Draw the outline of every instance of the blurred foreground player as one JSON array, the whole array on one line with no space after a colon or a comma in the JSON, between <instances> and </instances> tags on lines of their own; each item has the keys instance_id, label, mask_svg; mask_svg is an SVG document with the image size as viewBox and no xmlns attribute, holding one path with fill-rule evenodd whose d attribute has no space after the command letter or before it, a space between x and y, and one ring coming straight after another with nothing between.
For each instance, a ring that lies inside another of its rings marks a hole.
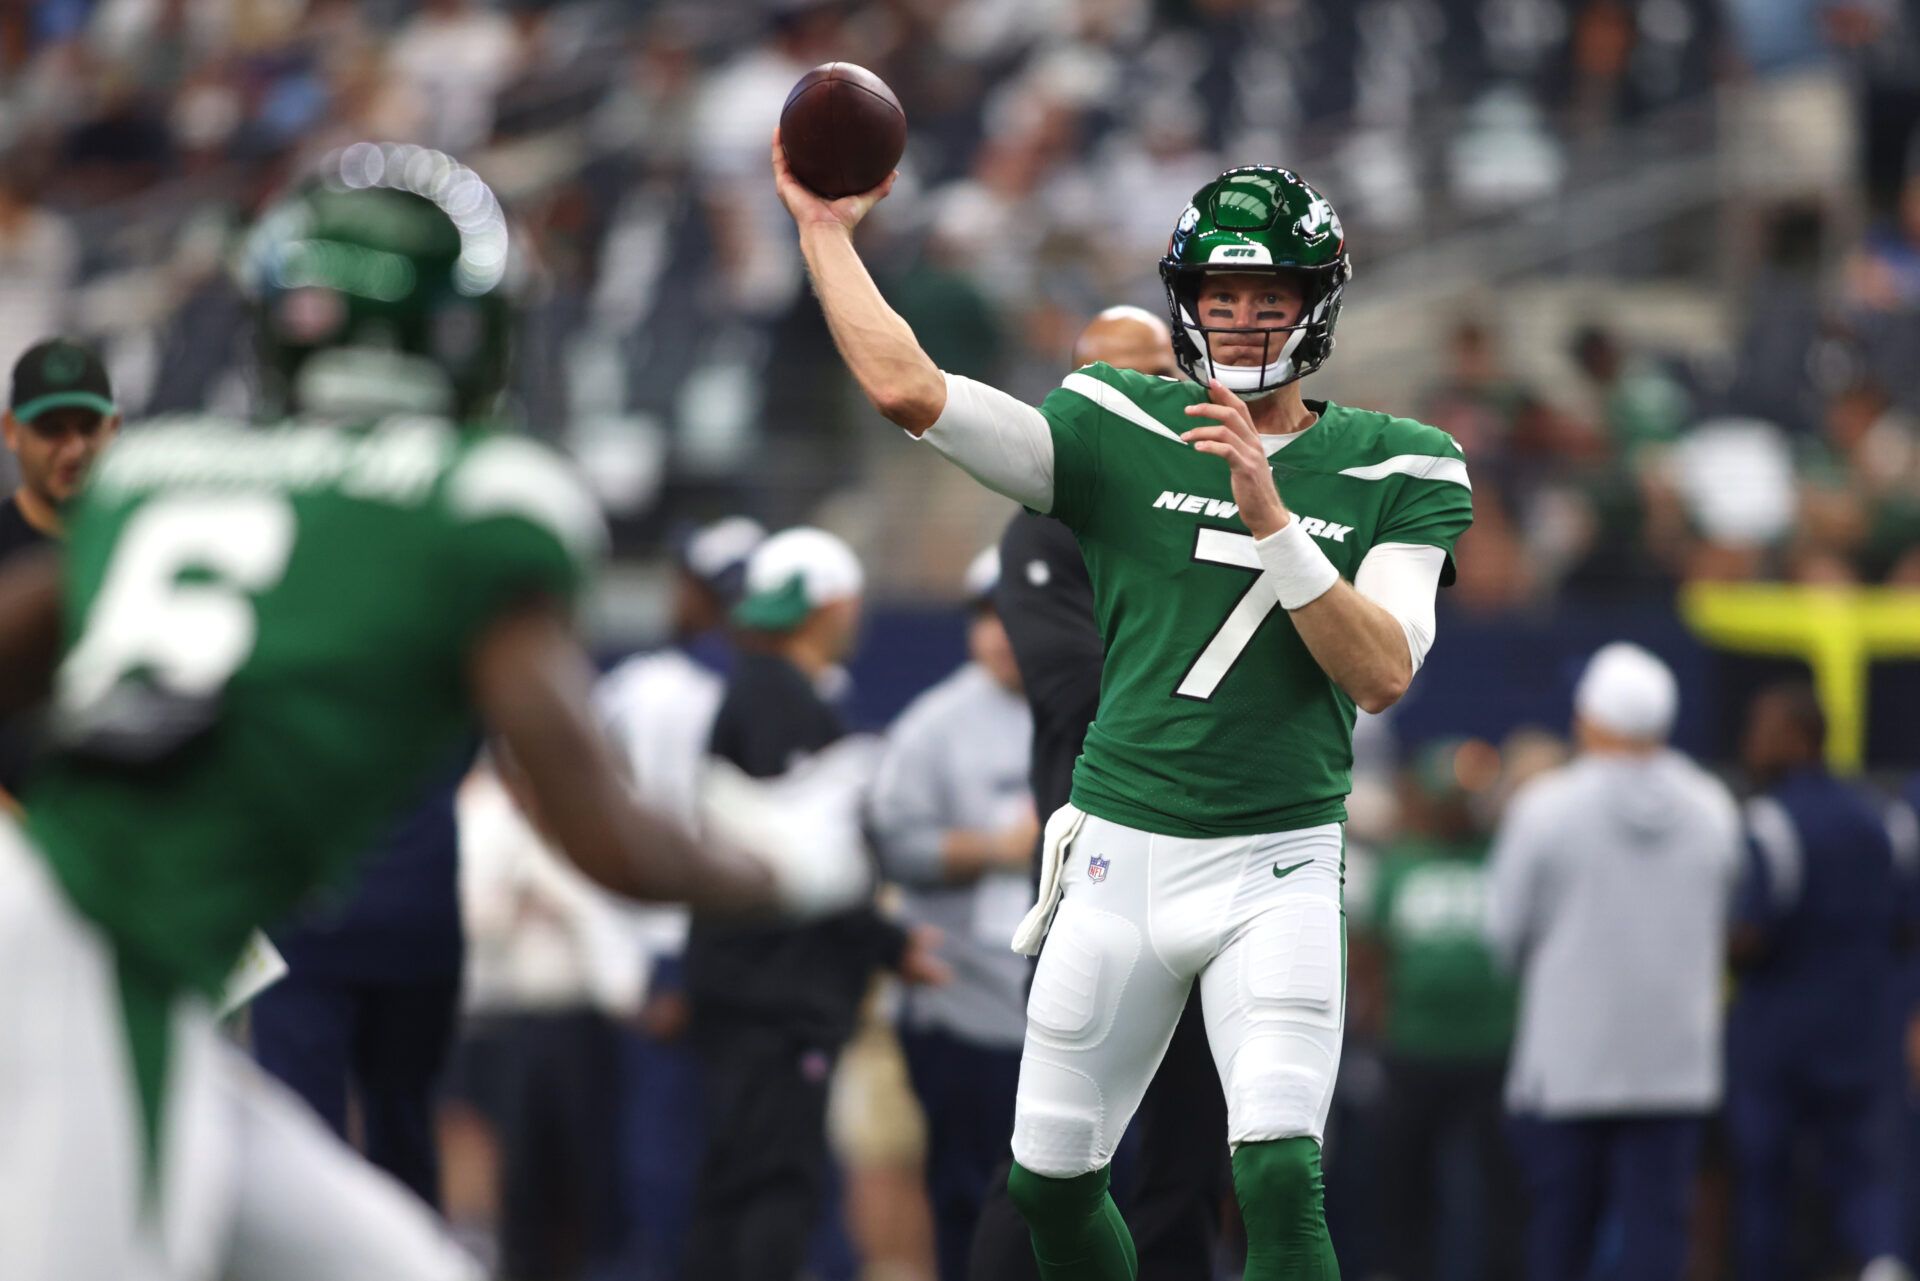
<instances>
[{"instance_id":1,"label":"blurred foreground player","mask_svg":"<svg viewBox=\"0 0 1920 1281\"><path fill-rule=\"evenodd\" d=\"M853 229L891 185L828 203L793 179L775 136L772 163L828 324L850 371L882 414L992 489L1073 528L1086 559L1106 648L1099 709L1074 772L1072 802L1047 820L1040 901L1014 937L1015 950L1042 953L1029 1002L1009 1182L1046 1281L1121 1281L1138 1275L1133 1241L1109 1193L1110 1161L1197 983L1228 1110L1235 1187L1249 1232L1246 1281L1335 1277L1339 1269L1325 1221L1320 1149L1344 1037L1343 826L1356 710L1384 711L1406 692L1433 639L1435 594L1472 510L1466 463L1450 436L1417 422L1304 398L1299 384L1328 358L1350 268L1342 226L1329 201L1291 171L1269 166L1236 167L1203 186L1176 218L1161 268L1178 363L1195 381L1163 380L1097 363L1072 374L1036 408L969 378L943 373L878 291L854 248Z\"/></svg>"},{"instance_id":2,"label":"blurred foreground player","mask_svg":"<svg viewBox=\"0 0 1920 1281\"><path fill-rule=\"evenodd\" d=\"M61 511L79 490L102 449L114 438L120 424L107 371L94 349L70 339L53 338L31 346L13 366L9 404L0 429L20 477L15 491L0 504L0 566L17 554L50 543L62 535ZM0 725L0 807L9 806L20 785L31 752L30 724Z\"/></svg>"},{"instance_id":3,"label":"blurred foreground player","mask_svg":"<svg viewBox=\"0 0 1920 1281\"><path fill-rule=\"evenodd\" d=\"M1039 814L1051 814L1069 802L1075 763L1098 707L1104 654L1086 563L1073 532L1058 520L1023 510L1014 515L1003 535L997 601L1035 721L1030 785ZM1127 1203L1141 1281L1179 1281L1206 1276L1212 1261L1225 1185L1225 1102L1210 1053L1197 991L1191 996L1133 1121L1139 1134L1138 1175ZM1072 354L1075 368L1098 362L1159 377L1178 375L1166 322L1139 307L1119 306L1102 311L1080 334ZM1028 1229L1004 1194L986 1204L973 1247L973 1281L1007 1281L1038 1276ZM995 1192L1004 1190L1006 1171L996 1174Z\"/></svg>"},{"instance_id":4,"label":"blurred foreground player","mask_svg":"<svg viewBox=\"0 0 1920 1281\"><path fill-rule=\"evenodd\" d=\"M618 893L753 910L803 900L827 882L733 847L701 846L633 802L588 703L592 670L570 630L569 604L602 540L592 502L552 455L532 442L467 431L505 376L507 227L494 196L472 172L431 150L357 144L264 216L247 247L264 384L274 410L298 417L261 429L199 416L154 424L109 455L69 516L66 566L21 562L0 577L0 711L52 689L51 755L27 780L27 827L0 826L0 996L8 1048L0 1068L0 1274L12 1281L440 1279L476 1275L421 1205L352 1154L218 1038L209 1006L249 932L350 871L357 850L479 721L511 747L567 855L589 876Z\"/></svg>"},{"instance_id":5,"label":"blurred foreground player","mask_svg":"<svg viewBox=\"0 0 1920 1281\"><path fill-rule=\"evenodd\" d=\"M1791 1247L1796 1205L1796 1152L1811 1138L1818 1153L1836 1238L1867 1281L1896 1281L1909 1275L1897 1259L1901 1244L1898 1169L1900 1084L1895 1002L1913 926L1912 850L1899 857L1885 817L1872 797L1825 768L1826 721L1813 689L1802 682L1767 687L1752 702L1741 746L1742 763L1759 792L1745 805L1746 857L1730 945L1739 983L1728 1016L1726 1123L1737 1170L1736 1273L1744 1281L1771 1281L1801 1273Z\"/></svg>"}]
</instances>

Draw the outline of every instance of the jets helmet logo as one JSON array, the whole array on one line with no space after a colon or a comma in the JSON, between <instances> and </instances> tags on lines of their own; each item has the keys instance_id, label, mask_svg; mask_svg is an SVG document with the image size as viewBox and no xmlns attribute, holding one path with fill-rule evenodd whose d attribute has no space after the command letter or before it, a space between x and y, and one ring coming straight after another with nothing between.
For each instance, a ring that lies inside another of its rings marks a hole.
<instances>
[{"instance_id":1,"label":"jets helmet logo","mask_svg":"<svg viewBox=\"0 0 1920 1281\"><path fill-rule=\"evenodd\" d=\"M1303 240L1310 245L1318 245L1330 235L1338 239L1344 240L1344 233L1338 216L1328 200L1317 195L1310 204L1306 213L1301 216L1297 223L1297 229Z\"/></svg>"}]
</instances>

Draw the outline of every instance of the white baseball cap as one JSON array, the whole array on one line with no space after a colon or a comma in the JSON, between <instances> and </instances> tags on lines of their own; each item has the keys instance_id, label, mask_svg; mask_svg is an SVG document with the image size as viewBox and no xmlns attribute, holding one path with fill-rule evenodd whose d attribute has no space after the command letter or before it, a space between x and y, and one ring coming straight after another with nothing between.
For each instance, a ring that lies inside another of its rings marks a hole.
<instances>
[{"instance_id":1,"label":"white baseball cap","mask_svg":"<svg viewBox=\"0 0 1920 1281\"><path fill-rule=\"evenodd\" d=\"M1577 684L1574 699L1576 713L1584 720L1626 738L1662 742L1670 732L1678 709L1677 682L1671 670L1662 660L1638 645L1617 641L1601 648L1591 659Z\"/></svg>"},{"instance_id":2,"label":"white baseball cap","mask_svg":"<svg viewBox=\"0 0 1920 1281\"><path fill-rule=\"evenodd\" d=\"M797 627L812 610L836 601L860 596L864 586L864 573L856 555L842 539L822 529L800 526L766 537L754 550L747 563L744 598L732 613L735 624L759 630L782 631Z\"/></svg>"}]
</instances>

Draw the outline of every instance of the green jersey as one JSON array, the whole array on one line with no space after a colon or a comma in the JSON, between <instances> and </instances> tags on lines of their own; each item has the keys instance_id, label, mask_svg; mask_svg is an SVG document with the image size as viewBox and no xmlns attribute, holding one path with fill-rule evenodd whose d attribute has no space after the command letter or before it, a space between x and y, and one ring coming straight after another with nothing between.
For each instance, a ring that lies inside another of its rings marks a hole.
<instances>
[{"instance_id":1,"label":"green jersey","mask_svg":"<svg viewBox=\"0 0 1920 1281\"><path fill-rule=\"evenodd\" d=\"M1178 437L1201 422L1183 411L1207 397L1202 386L1094 365L1072 374L1040 407L1053 435L1053 514L1075 531L1088 565L1106 657L1098 711L1075 769L1072 802L1089 813L1136 828L1183 838L1284 832L1345 818L1356 705L1318 666L1263 576L1252 538L1236 513L1227 461L1192 449ZM1418 422L1326 403L1316 424L1270 456L1280 498L1348 581L1353 579L1369 549L1388 542L1450 549L1471 521L1471 498L1463 456L1451 436Z\"/></svg>"},{"instance_id":2,"label":"green jersey","mask_svg":"<svg viewBox=\"0 0 1920 1281\"><path fill-rule=\"evenodd\" d=\"M394 418L360 430L296 423L266 429L201 418L166 420L132 431L106 455L70 521L65 574L65 650L54 699L53 752L27 784L28 827L77 907L111 938L123 961L151 981L215 992L252 929L275 922L314 888L344 876L356 854L475 729L464 659L486 623L528 596L573 597L604 540L594 503L553 453L526 438L466 435L442 419Z\"/></svg>"},{"instance_id":3,"label":"green jersey","mask_svg":"<svg viewBox=\"0 0 1920 1281\"><path fill-rule=\"evenodd\" d=\"M1512 1039L1517 999L1514 983L1498 971L1483 937L1487 842L1450 843L1410 840L1391 846L1382 856L1367 922L1387 950L1387 1046L1398 1053L1446 1061L1496 1060L1504 1056Z\"/></svg>"}]
</instances>

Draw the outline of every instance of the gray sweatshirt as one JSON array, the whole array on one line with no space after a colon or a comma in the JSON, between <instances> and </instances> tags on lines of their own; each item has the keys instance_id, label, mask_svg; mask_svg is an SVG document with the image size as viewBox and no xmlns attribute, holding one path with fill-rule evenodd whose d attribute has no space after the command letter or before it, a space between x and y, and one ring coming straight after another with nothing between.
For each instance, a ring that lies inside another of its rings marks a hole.
<instances>
[{"instance_id":1,"label":"gray sweatshirt","mask_svg":"<svg viewBox=\"0 0 1920 1281\"><path fill-rule=\"evenodd\" d=\"M1491 854L1487 934L1491 947L1521 978L1521 1011L1507 1082L1507 1104L1514 1112L1550 1118L1712 1110L1720 1098L1725 927L1739 862L1740 831L1735 803L1717 781L1675 751L1647 757L1588 755L1531 782L1513 798Z\"/></svg>"},{"instance_id":2,"label":"gray sweatshirt","mask_svg":"<svg viewBox=\"0 0 1920 1281\"><path fill-rule=\"evenodd\" d=\"M1033 899L1031 876L1025 871L991 873L966 886L945 883L940 849L948 830L999 830L1012 825L1031 804L1027 777L1032 731L1031 716L1023 698L1000 687L978 665L967 664L918 697L893 725L872 799L872 824L885 874L903 887L903 918L940 927L946 937L939 952L955 973L945 987L910 989L901 1018L907 1027L936 1027L969 1042L992 1048L1017 1048L1023 1041L1028 961L1011 950L1008 942Z\"/></svg>"}]
</instances>

